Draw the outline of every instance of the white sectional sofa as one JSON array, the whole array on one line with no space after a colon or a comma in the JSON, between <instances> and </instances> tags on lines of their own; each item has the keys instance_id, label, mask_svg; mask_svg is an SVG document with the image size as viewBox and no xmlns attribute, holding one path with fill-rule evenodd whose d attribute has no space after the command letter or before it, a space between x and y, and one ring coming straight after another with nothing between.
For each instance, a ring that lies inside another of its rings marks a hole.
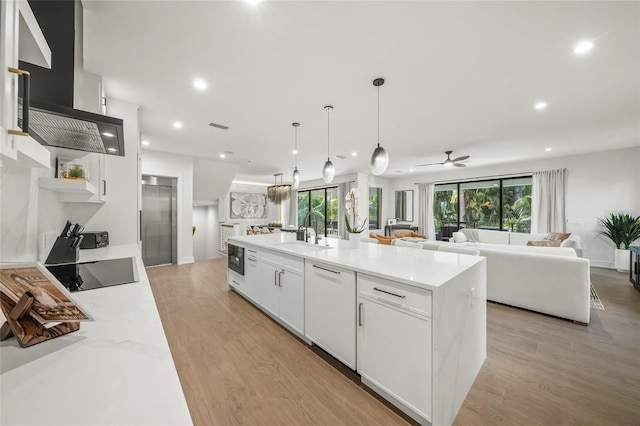
<instances>
[{"instance_id":1,"label":"white sectional sofa","mask_svg":"<svg viewBox=\"0 0 640 426\"><path fill-rule=\"evenodd\" d=\"M492 301L560 317L587 324L590 318L590 276L589 261L577 256L575 247L535 247L526 245L529 240L543 240L546 234L519 234L499 231L475 230L474 235L479 242L463 241L458 235L458 243L479 250L481 255L487 258L487 299ZM579 247L579 239L574 238L574 243Z\"/></svg>"}]
</instances>

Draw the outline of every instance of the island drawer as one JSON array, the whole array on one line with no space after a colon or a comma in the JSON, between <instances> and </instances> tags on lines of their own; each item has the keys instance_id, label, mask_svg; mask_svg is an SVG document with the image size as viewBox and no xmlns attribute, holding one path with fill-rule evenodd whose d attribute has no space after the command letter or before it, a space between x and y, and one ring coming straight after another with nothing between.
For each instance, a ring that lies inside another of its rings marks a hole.
<instances>
[{"instance_id":1,"label":"island drawer","mask_svg":"<svg viewBox=\"0 0 640 426\"><path fill-rule=\"evenodd\" d=\"M430 290L420 288L364 274L358 273L357 278L358 291L360 295L378 301L383 302L414 313L431 317L432 307L432 294Z\"/></svg>"}]
</instances>

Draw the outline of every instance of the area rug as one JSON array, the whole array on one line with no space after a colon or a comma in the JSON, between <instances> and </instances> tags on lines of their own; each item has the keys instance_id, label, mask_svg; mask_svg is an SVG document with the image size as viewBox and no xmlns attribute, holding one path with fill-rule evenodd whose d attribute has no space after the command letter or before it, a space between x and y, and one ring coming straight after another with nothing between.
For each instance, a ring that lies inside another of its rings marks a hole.
<instances>
[{"instance_id":1,"label":"area rug","mask_svg":"<svg viewBox=\"0 0 640 426\"><path fill-rule=\"evenodd\" d=\"M605 310L604 306L597 293L593 286L591 284L590 289L590 302L591 308L596 309Z\"/></svg>"}]
</instances>

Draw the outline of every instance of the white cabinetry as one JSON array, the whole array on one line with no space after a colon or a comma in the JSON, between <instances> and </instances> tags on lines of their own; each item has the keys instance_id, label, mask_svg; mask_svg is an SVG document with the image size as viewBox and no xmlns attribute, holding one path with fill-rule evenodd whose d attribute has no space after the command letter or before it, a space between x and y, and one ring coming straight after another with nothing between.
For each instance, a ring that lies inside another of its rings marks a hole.
<instances>
[{"instance_id":1,"label":"white cabinetry","mask_svg":"<svg viewBox=\"0 0 640 426\"><path fill-rule=\"evenodd\" d=\"M431 291L412 287L358 273L358 370L364 383L387 398L417 421L431 420L432 400L432 321L430 317L431 307Z\"/></svg>"},{"instance_id":2,"label":"white cabinetry","mask_svg":"<svg viewBox=\"0 0 640 426\"><path fill-rule=\"evenodd\" d=\"M356 281L354 272L334 266L307 260L305 264L305 334L307 338L352 369L356 370Z\"/></svg>"},{"instance_id":3,"label":"white cabinetry","mask_svg":"<svg viewBox=\"0 0 640 426\"><path fill-rule=\"evenodd\" d=\"M253 248L245 248L245 286L243 291L245 295L257 304L260 304L261 295L260 288L258 284L260 280L260 273L261 255L259 251Z\"/></svg>"},{"instance_id":4,"label":"white cabinetry","mask_svg":"<svg viewBox=\"0 0 640 426\"><path fill-rule=\"evenodd\" d=\"M26 135L9 134L11 130L20 134L17 115L18 95L18 75L9 71L9 68L17 69L19 59L45 67L50 68L51 58L50 50L27 1L3 0L0 4L0 74L2 78L0 84L0 160L14 160L20 165L27 167L50 167L49 151L32 138Z\"/></svg>"},{"instance_id":5,"label":"white cabinetry","mask_svg":"<svg viewBox=\"0 0 640 426\"><path fill-rule=\"evenodd\" d=\"M248 244L245 248L245 273L243 277L228 269L228 277L235 276L237 283L229 282L229 286L243 295L291 331L303 338L304 334L304 261L300 258L267 250L259 250ZM238 281L238 277L242 277L242 281Z\"/></svg>"},{"instance_id":6,"label":"white cabinetry","mask_svg":"<svg viewBox=\"0 0 640 426\"><path fill-rule=\"evenodd\" d=\"M245 277L232 270L228 269L227 272L227 282L229 286L233 288L242 293L244 293Z\"/></svg>"}]
</instances>

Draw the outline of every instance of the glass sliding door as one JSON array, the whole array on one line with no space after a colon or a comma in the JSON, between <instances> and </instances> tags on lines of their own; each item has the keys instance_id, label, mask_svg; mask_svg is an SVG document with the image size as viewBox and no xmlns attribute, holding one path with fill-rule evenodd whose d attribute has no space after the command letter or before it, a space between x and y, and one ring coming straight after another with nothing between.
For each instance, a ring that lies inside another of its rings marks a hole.
<instances>
[{"instance_id":1,"label":"glass sliding door","mask_svg":"<svg viewBox=\"0 0 640 426\"><path fill-rule=\"evenodd\" d=\"M369 229L372 230L381 229L382 227L380 223L381 208L382 202L382 188L370 187L369 190L369 212L368 216L369 224Z\"/></svg>"},{"instance_id":2,"label":"glass sliding door","mask_svg":"<svg viewBox=\"0 0 640 426\"><path fill-rule=\"evenodd\" d=\"M459 230L458 207L458 188L457 184L450 184L448 185L436 185L434 195L434 222L437 240L441 240L444 238L450 238L453 232Z\"/></svg>"},{"instance_id":3,"label":"glass sliding door","mask_svg":"<svg viewBox=\"0 0 640 426\"><path fill-rule=\"evenodd\" d=\"M451 237L453 232L465 227L472 228L529 233L531 228L531 199L532 179L530 175L521 177L507 178L436 185L434 195L434 219L437 239L447 239Z\"/></svg>"},{"instance_id":4,"label":"glass sliding door","mask_svg":"<svg viewBox=\"0 0 640 426\"><path fill-rule=\"evenodd\" d=\"M503 179L502 200L503 211L502 216L503 230L515 232L530 233L531 229L531 201L532 177L525 177L523 178Z\"/></svg>"},{"instance_id":5,"label":"glass sliding door","mask_svg":"<svg viewBox=\"0 0 640 426\"><path fill-rule=\"evenodd\" d=\"M464 222L465 227L483 229L500 230L500 201L501 197L500 184L500 180L471 182L460 184L461 197L460 198L460 212L461 222Z\"/></svg>"},{"instance_id":6,"label":"glass sliding door","mask_svg":"<svg viewBox=\"0 0 640 426\"><path fill-rule=\"evenodd\" d=\"M338 235L338 192L337 187L330 187L313 190L303 191L298 191L298 226L313 226L319 235ZM309 211L312 214L308 217Z\"/></svg>"}]
</instances>

